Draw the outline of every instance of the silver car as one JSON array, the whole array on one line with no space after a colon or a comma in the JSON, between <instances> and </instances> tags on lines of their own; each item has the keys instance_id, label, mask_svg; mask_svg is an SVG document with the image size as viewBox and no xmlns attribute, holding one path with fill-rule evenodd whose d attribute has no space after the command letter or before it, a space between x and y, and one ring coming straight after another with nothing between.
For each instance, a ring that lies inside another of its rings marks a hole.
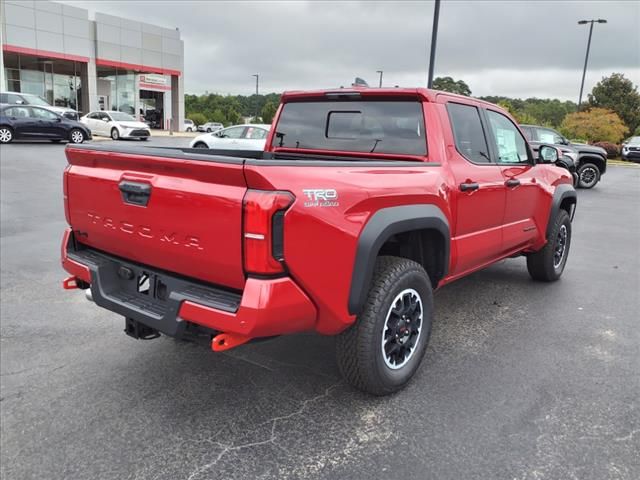
<instances>
[{"instance_id":1,"label":"silver car","mask_svg":"<svg viewBox=\"0 0 640 480\"><path fill-rule=\"evenodd\" d=\"M0 104L26 105L39 106L71 120L78 120L79 116L77 111L66 107L59 107L50 105L45 99L37 95L17 92L0 92Z\"/></svg>"},{"instance_id":2,"label":"silver car","mask_svg":"<svg viewBox=\"0 0 640 480\"><path fill-rule=\"evenodd\" d=\"M224 128L223 124L222 123L214 122L208 122L206 123L198 126L197 131L202 132L208 132L206 133L214 132L223 128Z\"/></svg>"}]
</instances>

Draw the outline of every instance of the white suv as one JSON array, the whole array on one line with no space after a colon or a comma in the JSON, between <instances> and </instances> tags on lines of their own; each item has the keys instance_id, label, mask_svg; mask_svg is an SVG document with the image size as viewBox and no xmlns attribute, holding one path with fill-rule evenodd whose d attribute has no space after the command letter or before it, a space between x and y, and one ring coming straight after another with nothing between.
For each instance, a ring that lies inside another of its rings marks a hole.
<instances>
[{"instance_id":1,"label":"white suv","mask_svg":"<svg viewBox=\"0 0 640 480\"><path fill-rule=\"evenodd\" d=\"M30 105L39 106L72 120L79 121L79 116L77 111L66 107L58 107L50 105L47 101L38 95L15 92L0 92L0 104Z\"/></svg>"}]
</instances>

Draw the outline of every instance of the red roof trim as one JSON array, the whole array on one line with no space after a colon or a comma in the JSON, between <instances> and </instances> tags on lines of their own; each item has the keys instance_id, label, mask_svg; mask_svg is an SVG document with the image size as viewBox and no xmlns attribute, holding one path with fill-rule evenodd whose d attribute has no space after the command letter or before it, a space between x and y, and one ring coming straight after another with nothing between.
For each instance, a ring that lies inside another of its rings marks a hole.
<instances>
[{"instance_id":1,"label":"red roof trim","mask_svg":"<svg viewBox=\"0 0 640 480\"><path fill-rule=\"evenodd\" d=\"M137 64L133 64L124 62L96 58L96 65L101 66L107 66L125 69L138 71L146 73L154 73L159 74L180 76L181 74L180 70L165 69L160 67L156 67Z\"/></svg>"},{"instance_id":2,"label":"red roof trim","mask_svg":"<svg viewBox=\"0 0 640 480\"><path fill-rule=\"evenodd\" d=\"M3 44L3 50L9 52L22 54L32 56L42 56L52 58L75 61L85 63L89 63L89 58L87 57L76 55L62 53L39 49L34 49L16 46L15 45Z\"/></svg>"}]
</instances>

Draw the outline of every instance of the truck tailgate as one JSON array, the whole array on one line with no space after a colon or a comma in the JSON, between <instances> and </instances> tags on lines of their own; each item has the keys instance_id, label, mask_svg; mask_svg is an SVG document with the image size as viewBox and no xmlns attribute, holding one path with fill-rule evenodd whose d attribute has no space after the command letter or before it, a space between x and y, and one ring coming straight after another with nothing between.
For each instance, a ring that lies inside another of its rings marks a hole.
<instances>
[{"instance_id":1,"label":"truck tailgate","mask_svg":"<svg viewBox=\"0 0 640 480\"><path fill-rule=\"evenodd\" d=\"M65 173L65 208L69 223L74 230L77 241L104 252L154 267L234 289L242 289L245 281L242 258L242 203L246 188L242 159L198 154L186 154L179 150L155 148L130 149L78 146L66 148L66 154L69 165Z\"/></svg>"}]
</instances>

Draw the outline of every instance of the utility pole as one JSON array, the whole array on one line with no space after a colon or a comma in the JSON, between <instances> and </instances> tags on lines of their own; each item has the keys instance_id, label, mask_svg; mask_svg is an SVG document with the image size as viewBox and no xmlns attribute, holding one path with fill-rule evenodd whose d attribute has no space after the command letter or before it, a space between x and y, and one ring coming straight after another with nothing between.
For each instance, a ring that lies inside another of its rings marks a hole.
<instances>
[{"instance_id":1,"label":"utility pole","mask_svg":"<svg viewBox=\"0 0 640 480\"><path fill-rule=\"evenodd\" d=\"M436 46L437 40L438 27L440 4L440 0L435 0L434 13L431 44L430 57L428 77L428 88L432 88L434 71Z\"/></svg>"},{"instance_id":2,"label":"utility pole","mask_svg":"<svg viewBox=\"0 0 640 480\"><path fill-rule=\"evenodd\" d=\"M383 88L382 87L383 71L381 70L375 72L378 73L379 73L379 88Z\"/></svg>"},{"instance_id":3,"label":"utility pole","mask_svg":"<svg viewBox=\"0 0 640 480\"><path fill-rule=\"evenodd\" d=\"M586 53L581 84L579 96L578 108L580 108L582 99L584 85L587 67L590 49L593 27L594 23L607 23L607 20L603 19L594 19L590 20L582 20L578 21L578 25L583 25L589 23L590 25L587 47Z\"/></svg>"},{"instance_id":4,"label":"utility pole","mask_svg":"<svg viewBox=\"0 0 640 480\"><path fill-rule=\"evenodd\" d=\"M253 74L252 76L256 78L256 111L254 121L254 122L258 123L257 122L259 111L259 97L258 99L259 91L259 74Z\"/></svg>"}]
</instances>

